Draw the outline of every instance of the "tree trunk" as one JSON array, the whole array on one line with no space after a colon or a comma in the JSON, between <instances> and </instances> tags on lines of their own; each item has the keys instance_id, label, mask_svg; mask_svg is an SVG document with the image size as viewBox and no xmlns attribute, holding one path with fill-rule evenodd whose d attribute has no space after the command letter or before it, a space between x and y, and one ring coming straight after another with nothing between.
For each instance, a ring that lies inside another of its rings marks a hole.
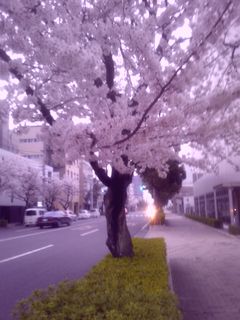
<instances>
[{"instance_id":1,"label":"tree trunk","mask_svg":"<svg viewBox=\"0 0 240 320\"><path fill-rule=\"evenodd\" d=\"M108 188L107 192L104 197L105 212L107 223L107 239L106 243L113 257L131 257L134 255L132 243L130 234L127 226L126 219L125 207L127 198L127 188L132 180L132 174L123 174L119 173L116 169L112 168L112 173L111 177L107 176L106 171L98 165L97 161L90 162L93 169L98 177Z\"/></svg>"},{"instance_id":2,"label":"tree trunk","mask_svg":"<svg viewBox=\"0 0 240 320\"><path fill-rule=\"evenodd\" d=\"M134 255L132 243L130 234L127 226L126 219L126 215L125 208L127 197L127 188L131 181L131 176L121 174L115 170L115 171L112 177L111 186L108 187L108 190L104 198L105 210L106 214L107 226L107 239L106 243L113 257L130 257Z\"/></svg>"}]
</instances>

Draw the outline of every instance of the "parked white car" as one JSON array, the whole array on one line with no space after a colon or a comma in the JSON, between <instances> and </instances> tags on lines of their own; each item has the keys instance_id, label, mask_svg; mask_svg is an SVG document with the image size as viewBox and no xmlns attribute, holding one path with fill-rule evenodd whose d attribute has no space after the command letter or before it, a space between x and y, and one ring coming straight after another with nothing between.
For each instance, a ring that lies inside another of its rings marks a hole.
<instances>
[{"instance_id":1,"label":"parked white car","mask_svg":"<svg viewBox=\"0 0 240 320\"><path fill-rule=\"evenodd\" d=\"M34 208L29 208L25 210L24 217L24 225L27 226L35 226L39 217L43 216L46 211L46 209L42 207L32 207Z\"/></svg>"},{"instance_id":2,"label":"parked white car","mask_svg":"<svg viewBox=\"0 0 240 320\"><path fill-rule=\"evenodd\" d=\"M77 221L77 215L72 212L73 211L67 210L66 209L65 213L71 220L72 221Z\"/></svg>"},{"instance_id":3,"label":"parked white car","mask_svg":"<svg viewBox=\"0 0 240 320\"><path fill-rule=\"evenodd\" d=\"M92 217L96 218L100 216L100 211L96 208L91 210L90 209L90 213L91 217Z\"/></svg>"},{"instance_id":4,"label":"parked white car","mask_svg":"<svg viewBox=\"0 0 240 320\"><path fill-rule=\"evenodd\" d=\"M83 209L81 210L80 210L78 215L78 219L87 219L91 217L91 216L88 210Z\"/></svg>"}]
</instances>

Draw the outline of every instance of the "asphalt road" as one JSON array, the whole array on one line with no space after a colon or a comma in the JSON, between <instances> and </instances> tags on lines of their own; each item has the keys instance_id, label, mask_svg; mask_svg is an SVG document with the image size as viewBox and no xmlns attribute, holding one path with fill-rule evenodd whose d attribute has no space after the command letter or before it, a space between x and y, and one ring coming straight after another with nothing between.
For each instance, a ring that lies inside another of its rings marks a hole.
<instances>
[{"instance_id":1,"label":"asphalt road","mask_svg":"<svg viewBox=\"0 0 240 320\"><path fill-rule=\"evenodd\" d=\"M69 227L64 227L56 229L45 229L41 230L35 227L28 228L22 227L16 227L0 230L0 320L12 320L11 311L17 301L30 295L33 290L45 288L51 284L55 284L63 280L69 280L81 278L99 261L109 252L105 244L106 236L106 226L105 217L99 217L75 222ZM132 236L144 236L147 230L146 226L147 222L146 218L140 213L129 213L127 219L130 232Z\"/></svg>"}]
</instances>

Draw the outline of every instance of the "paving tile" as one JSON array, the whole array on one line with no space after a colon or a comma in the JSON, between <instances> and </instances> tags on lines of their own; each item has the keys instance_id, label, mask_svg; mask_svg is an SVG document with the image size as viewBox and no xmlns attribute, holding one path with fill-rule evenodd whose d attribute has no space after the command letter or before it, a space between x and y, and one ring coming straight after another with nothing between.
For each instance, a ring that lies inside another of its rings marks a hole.
<instances>
[{"instance_id":1,"label":"paving tile","mask_svg":"<svg viewBox=\"0 0 240 320\"><path fill-rule=\"evenodd\" d=\"M152 226L146 236L147 238L158 237L163 237L166 242L168 259L172 277L173 288L179 299L180 305L184 316L184 320L240 320L240 239L226 234L226 232L217 230L199 223L180 216L168 213L167 216L167 222L166 226Z\"/></svg>"}]
</instances>

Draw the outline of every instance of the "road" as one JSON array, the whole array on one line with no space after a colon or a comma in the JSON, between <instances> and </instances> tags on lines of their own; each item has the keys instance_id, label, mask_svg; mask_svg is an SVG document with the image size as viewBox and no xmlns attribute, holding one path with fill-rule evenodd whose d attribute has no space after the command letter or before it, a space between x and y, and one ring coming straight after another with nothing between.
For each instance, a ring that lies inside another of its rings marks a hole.
<instances>
[{"instance_id":1,"label":"road","mask_svg":"<svg viewBox=\"0 0 240 320\"><path fill-rule=\"evenodd\" d=\"M106 255L108 251L105 245L106 235L106 226L105 217L100 217L75 222L69 227L64 227L56 229L45 229L41 230L35 227L30 228L18 227L0 230L0 320L9 320L13 318L10 315L13 307L19 299L29 296L33 290L45 288L51 284L55 284L63 280L67 279L71 280L83 277L90 269L94 265ZM147 230L146 226L147 222L146 218L140 213L129 213L127 217L128 224L131 235L144 236Z\"/></svg>"}]
</instances>

